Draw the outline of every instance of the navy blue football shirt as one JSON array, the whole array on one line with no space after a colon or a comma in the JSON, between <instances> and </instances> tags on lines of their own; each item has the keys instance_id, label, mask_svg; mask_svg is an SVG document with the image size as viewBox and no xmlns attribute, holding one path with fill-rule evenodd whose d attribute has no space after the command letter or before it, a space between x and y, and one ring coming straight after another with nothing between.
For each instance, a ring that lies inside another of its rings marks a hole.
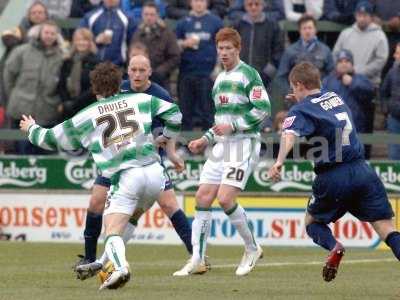
<instances>
[{"instance_id":1,"label":"navy blue football shirt","mask_svg":"<svg viewBox=\"0 0 400 300\"><path fill-rule=\"evenodd\" d=\"M364 148L357 135L356 131L349 108L339 96L333 92L329 92L324 94L320 93L308 96L294 106L289 110L288 115L283 124L283 130L286 132L291 132L298 136L307 138L312 145L311 150L314 149L313 158L315 165L315 170L342 162L349 162L364 158Z\"/></svg>"},{"instance_id":2,"label":"navy blue football shirt","mask_svg":"<svg viewBox=\"0 0 400 300\"><path fill-rule=\"evenodd\" d=\"M161 99L170 102L174 102L168 91L156 83L152 82L148 89L140 93L144 93ZM120 92L123 93L131 93L135 94L140 92L138 92L134 91L131 87L130 81L128 80L124 80L121 85ZM156 117L152 120L152 124L151 128L153 133L156 128L164 127L163 121L160 118ZM165 154L165 150L161 148L159 150L159 154L162 156L166 155Z\"/></svg>"}]
</instances>

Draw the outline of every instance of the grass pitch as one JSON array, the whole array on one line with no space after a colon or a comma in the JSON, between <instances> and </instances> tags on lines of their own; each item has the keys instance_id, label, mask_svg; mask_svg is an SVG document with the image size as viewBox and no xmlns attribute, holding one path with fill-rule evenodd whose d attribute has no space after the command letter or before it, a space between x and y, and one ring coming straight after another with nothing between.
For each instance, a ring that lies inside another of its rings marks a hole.
<instances>
[{"instance_id":1,"label":"grass pitch","mask_svg":"<svg viewBox=\"0 0 400 300\"><path fill-rule=\"evenodd\" d=\"M0 242L0 299L14 300L80 299L159 299L163 300L176 299L304 299L400 299L399 277L400 273L400 266L389 251L347 249L344 261L340 268L338 276L333 282L327 283L322 280L321 270L327 252L316 248L288 248L264 247L264 258L249 276L239 278L234 275L235 268L242 255L242 247L209 246L208 251L212 268L208 274L182 278L172 278L171 274L183 265L188 257L182 246L154 246L128 245L127 254L133 274L132 280L123 288L119 290L98 291L99 283L95 277L82 282L76 279L72 271L72 266L75 261L75 255L82 252L82 245L68 244L26 243Z\"/></svg>"}]
</instances>

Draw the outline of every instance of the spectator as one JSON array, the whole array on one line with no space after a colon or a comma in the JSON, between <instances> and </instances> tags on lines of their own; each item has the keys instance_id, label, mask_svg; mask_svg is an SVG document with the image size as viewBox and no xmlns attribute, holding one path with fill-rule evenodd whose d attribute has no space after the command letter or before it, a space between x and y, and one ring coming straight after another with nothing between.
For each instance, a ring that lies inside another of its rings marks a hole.
<instances>
[{"instance_id":1,"label":"spectator","mask_svg":"<svg viewBox=\"0 0 400 300\"><path fill-rule=\"evenodd\" d=\"M348 25L353 24L355 20L354 15L357 4L361 0L324 0L323 11L323 18L330 21Z\"/></svg>"},{"instance_id":2,"label":"spectator","mask_svg":"<svg viewBox=\"0 0 400 300\"><path fill-rule=\"evenodd\" d=\"M144 44L140 42L133 42L135 43L131 43L129 50L129 59L130 59L134 56L138 55L142 55L148 57L149 59L149 52L145 44Z\"/></svg>"},{"instance_id":3,"label":"spectator","mask_svg":"<svg viewBox=\"0 0 400 300\"><path fill-rule=\"evenodd\" d=\"M81 18L87 13L92 10L96 8L101 5L102 0L72 0L71 10L70 17L73 18Z\"/></svg>"},{"instance_id":4,"label":"spectator","mask_svg":"<svg viewBox=\"0 0 400 300\"><path fill-rule=\"evenodd\" d=\"M263 80L265 87L269 87L279 65L279 63L283 50L283 38L278 23L272 21L268 19L263 11L264 5L264 0L245 0L246 13L235 27L241 36L242 40L241 59L250 65L256 68Z\"/></svg>"},{"instance_id":5,"label":"spectator","mask_svg":"<svg viewBox=\"0 0 400 300\"><path fill-rule=\"evenodd\" d=\"M110 61L117 65L122 66L126 63L127 49L135 29L134 21L123 13L119 6L120 4L120 0L103 0L103 5L100 7L86 14L82 20L80 26L90 29L94 35L97 48L98 48L98 56L101 61Z\"/></svg>"},{"instance_id":6,"label":"spectator","mask_svg":"<svg viewBox=\"0 0 400 300\"><path fill-rule=\"evenodd\" d=\"M129 16L135 20L140 20L142 17L142 8L146 1L144 0L121 0L121 7L124 12ZM155 0L154 2L158 9L159 15L160 17L164 19L166 15L166 5L164 1L165 0Z\"/></svg>"},{"instance_id":7,"label":"spectator","mask_svg":"<svg viewBox=\"0 0 400 300\"><path fill-rule=\"evenodd\" d=\"M86 28L78 28L73 35L71 57L65 61L62 67L61 72L59 88L59 92L63 103L63 109L64 119L70 118L80 110L92 103L96 101L96 99L91 90L89 74L95 67L98 62L98 59L96 55L97 49L94 40L93 34Z\"/></svg>"},{"instance_id":8,"label":"spectator","mask_svg":"<svg viewBox=\"0 0 400 300\"><path fill-rule=\"evenodd\" d=\"M373 7L370 3L363 1L356 6L356 21L353 26L342 31L336 43L333 51L335 55L342 49L347 49L354 55L354 66L355 72L366 76L371 80L375 87L379 86L381 79L381 72L388 58L388 42L386 37L380 26L373 23L372 20Z\"/></svg>"},{"instance_id":9,"label":"spectator","mask_svg":"<svg viewBox=\"0 0 400 300\"><path fill-rule=\"evenodd\" d=\"M166 0L167 2L166 12L167 18L176 19L180 19L189 15L191 9L190 0ZM209 11L223 19L227 13L228 9L228 0L209 0Z\"/></svg>"},{"instance_id":10,"label":"spectator","mask_svg":"<svg viewBox=\"0 0 400 300\"><path fill-rule=\"evenodd\" d=\"M277 22L281 20L285 19L285 14L282 0L264 0L264 12L267 18L274 22ZM244 0L233 0L232 4L228 10L228 18L231 23L236 23L241 20L245 13Z\"/></svg>"},{"instance_id":11,"label":"spectator","mask_svg":"<svg viewBox=\"0 0 400 300\"><path fill-rule=\"evenodd\" d=\"M281 80L284 94L287 94L289 89L288 76L291 69L298 63L304 61L309 61L315 65L320 70L322 77L326 76L334 69L334 65L331 51L327 45L318 40L317 35L316 22L314 18L310 16L302 16L298 22L298 27L300 35L300 39L285 50L281 59L277 75Z\"/></svg>"},{"instance_id":12,"label":"spectator","mask_svg":"<svg viewBox=\"0 0 400 300\"><path fill-rule=\"evenodd\" d=\"M355 72L353 64L353 56L351 52L347 50L340 50L336 56L336 66L333 72L323 80L323 90L327 91L332 91L339 95L351 109L354 124L358 133L370 133L372 131L368 123L369 121L368 114L375 94L373 85L367 77ZM369 146L365 146L365 155L367 159L369 159L371 147Z\"/></svg>"},{"instance_id":13,"label":"spectator","mask_svg":"<svg viewBox=\"0 0 400 300\"><path fill-rule=\"evenodd\" d=\"M56 92L61 68L63 61L62 54L57 44L57 34L59 29L55 23L51 21L47 21L42 24L40 33L38 39L32 39L29 43L21 45L12 51L5 64L4 73L4 83L5 91L8 96L7 113L12 119L12 123L13 128L19 128L19 121L22 114L28 115L32 115L40 126L50 127L56 124L59 120L59 107L61 103L60 98ZM33 146L27 141L17 142L17 152L21 154L37 154L44 153Z\"/></svg>"},{"instance_id":14,"label":"spectator","mask_svg":"<svg viewBox=\"0 0 400 300\"><path fill-rule=\"evenodd\" d=\"M285 15L287 20L297 22L305 15L310 16L317 20L322 16L323 4L323 0L283 0Z\"/></svg>"},{"instance_id":15,"label":"spectator","mask_svg":"<svg viewBox=\"0 0 400 300\"><path fill-rule=\"evenodd\" d=\"M142 12L142 21L139 25L138 28L133 37L132 42L140 42L145 44L149 52L152 70L151 81L155 82L168 90L169 90L169 77L172 71L179 65L180 57L180 52L175 34L159 16L157 7L152 1L144 4Z\"/></svg>"},{"instance_id":16,"label":"spectator","mask_svg":"<svg viewBox=\"0 0 400 300\"><path fill-rule=\"evenodd\" d=\"M22 20L19 26L20 29L22 33L22 39L26 41L27 40L28 32L30 29L36 25L40 25L41 24L49 19L49 13L45 5L40 1L34 1L28 9L27 14Z\"/></svg>"},{"instance_id":17,"label":"spectator","mask_svg":"<svg viewBox=\"0 0 400 300\"><path fill-rule=\"evenodd\" d=\"M390 133L400 134L400 43L398 43L395 50L394 57L395 61L392 67L389 71L385 78L381 88L381 96L386 99L388 99L388 107L389 115L387 121L387 126ZM400 145L390 144L389 147L389 158L393 160L400 160Z\"/></svg>"},{"instance_id":18,"label":"spectator","mask_svg":"<svg viewBox=\"0 0 400 300\"><path fill-rule=\"evenodd\" d=\"M223 27L222 20L218 17L210 13L207 9L207 0L190 0L192 9L189 16L181 19L177 24L176 31L179 43L182 49L182 57L178 82L178 89L179 105L183 115L182 124L183 130L192 130L195 122L199 120L201 128L205 130L211 127L213 123L213 113L214 105L211 96L212 83L211 74L216 64L217 57L215 41L215 34Z\"/></svg>"},{"instance_id":19,"label":"spectator","mask_svg":"<svg viewBox=\"0 0 400 300\"><path fill-rule=\"evenodd\" d=\"M385 33L388 39L390 56L387 63L383 71L385 75L393 63L393 56L398 41L400 41L400 1L378 0L370 0L374 5L374 14L373 21L379 25L383 26L390 31Z\"/></svg>"},{"instance_id":20,"label":"spectator","mask_svg":"<svg viewBox=\"0 0 400 300\"><path fill-rule=\"evenodd\" d=\"M69 17L71 12L72 0L40 0L40 1L47 9L50 16L50 17L64 19ZM31 0L27 2L29 5L38 1L34 0Z\"/></svg>"}]
</instances>

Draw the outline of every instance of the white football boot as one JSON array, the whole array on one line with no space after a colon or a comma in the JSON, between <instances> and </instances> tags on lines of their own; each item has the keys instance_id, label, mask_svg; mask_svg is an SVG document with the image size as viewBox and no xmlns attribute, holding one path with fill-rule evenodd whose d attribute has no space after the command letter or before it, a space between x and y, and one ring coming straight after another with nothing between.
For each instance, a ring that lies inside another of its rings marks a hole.
<instances>
[{"instance_id":1,"label":"white football boot","mask_svg":"<svg viewBox=\"0 0 400 300\"><path fill-rule=\"evenodd\" d=\"M253 270L258 260L263 257L263 251L260 245L257 244L257 250L255 251L245 251L243 255L242 259L237 269L236 270L236 275L238 276L242 276L246 275Z\"/></svg>"},{"instance_id":2,"label":"white football boot","mask_svg":"<svg viewBox=\"0 0 400 300\"><path fill-rule=\"evenodd\" d=\"M205 262L201 262L197 263L192 261L192 259L189 259L186 264L183 268L173 273L173 276L186 276L198 274L203 274L207 272L210 268L209 263L208 266Z\"/></svg>"},{"instance_id":3,"label":"white football boot","mask_svg":"<svg viewBox=\"0 0 400 300\"><path fill-rule=\"evenodd\" d=\"M120 270L116 270L110 274L100 287L99 290L108 289L115 289L123 287L130 279L130 272L128 268L125 268Z\"/></svg>"}]
</instances>

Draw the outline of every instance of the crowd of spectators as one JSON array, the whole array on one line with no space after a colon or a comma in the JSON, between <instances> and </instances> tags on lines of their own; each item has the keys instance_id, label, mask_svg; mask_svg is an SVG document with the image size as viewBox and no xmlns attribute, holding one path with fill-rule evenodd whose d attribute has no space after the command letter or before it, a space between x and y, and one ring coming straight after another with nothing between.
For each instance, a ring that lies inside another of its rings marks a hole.
<instances>
[{"instance_id":1,"label":"crowd of spectators","mask_svg":"<svg viewBox=\"0 0 400 300\"><path fill-rule=\"evenodd\" d=\"M184 130L207 129L213 124L212 84L219 66L214 40L216 32L224 26L231 26L238 30L242 38L241 59L258 70L268 91L276 84L279 88L281 97L270 99L284 104L279 106L287 110L291 103L284 102L284 94L289 93L288 74L293 66L302 61L310 61L318 67L323 77L323 90L337 92L350 107L357 131L363 133L372 133L377 102L384 99L387 106L387 129L393 133L400 133L400 1L384 0L199 0L43 0L38 1L27 1L27 12L17 28L12 28L2 33L2 41L6 50L0 62L0 70L2 75L0 95L0 127L17 128L20 114L32 114L41 126L50 127L63 119L68 118L95 100L90 89L89 74L98 62L111 61L125 69L130 56L136 51L145 51L150 56L152 71L151 80L161 85L175 95L182 112ZM331 21L348 26L341 32L326 32L323 40L317 30L319 20ZM71 35L61 30L53 20L80 17L79 27ZM14 151L24 154L37 154L39 150L24 142L17 142ZM298 32L283 32L280 25L282 20L297 22ZM400 145L389 145L389 158L400 159ZM279 128L276 121L271 120L263 122L273 130ZM280 120L285 112L275 112ZM171 74L176 82L176 86L171 84Z\"/></svg>"}]
</instances>

